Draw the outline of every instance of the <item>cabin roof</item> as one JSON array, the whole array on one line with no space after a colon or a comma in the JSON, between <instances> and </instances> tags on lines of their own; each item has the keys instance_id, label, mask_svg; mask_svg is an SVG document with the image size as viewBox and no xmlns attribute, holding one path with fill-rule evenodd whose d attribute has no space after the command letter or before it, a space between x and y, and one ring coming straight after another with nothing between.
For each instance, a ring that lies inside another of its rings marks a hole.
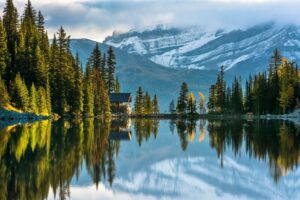
<instances>
[{"instance_id":1,"label":"cabin roof","mask_svg":"<svg viewBox=\"0 0 300 200\"><path fill-rule=\"evenodd\" d=\"M110 96L110 102L115 103L128 103L132 101L131 93L111 93Z\"/></svg>"}]
</instances>

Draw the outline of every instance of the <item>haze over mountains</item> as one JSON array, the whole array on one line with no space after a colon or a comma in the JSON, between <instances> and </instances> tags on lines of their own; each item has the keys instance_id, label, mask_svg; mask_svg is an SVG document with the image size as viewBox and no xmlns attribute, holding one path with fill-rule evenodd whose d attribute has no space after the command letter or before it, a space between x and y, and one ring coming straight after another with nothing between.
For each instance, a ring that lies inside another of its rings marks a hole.
<instances>
[{"instance_id":1,"label":"haze over mountains","mask_svg":"<svg viewBox=\"0 0 300 200\"><path fill-rule=\"evenodd\" d=\"M148 29L136 31L134 30L124 33L115 34L106 38L101 46L102 53L106 51L108 44L115 47L118 62L117 67L117 74L125 91L135 92L137 87L140 85L147 90L158 94L163 111L167 109L167 105L172 98L176 98L178 93L180 84L185 80L193 92L201 90L207 95L209 85L215 81L216 73L220 66L224 65L226 70L227 78L230 81L234 75L240 75L245 78L250 74L261 72L267 69L269 59L275 48L279 49L282 55L296 62L300 60L300 27L292 25L279 26L274 23L270 22L262 24L243 30L234 30L226 31L222 30L211 32L196 27L186 28L167 28L163 26L158 26L152 29ZM72 40L71 47L73 52L78 51L84 64L95 44L95 41L85 40Z\"/></svg>"}]
</instances>

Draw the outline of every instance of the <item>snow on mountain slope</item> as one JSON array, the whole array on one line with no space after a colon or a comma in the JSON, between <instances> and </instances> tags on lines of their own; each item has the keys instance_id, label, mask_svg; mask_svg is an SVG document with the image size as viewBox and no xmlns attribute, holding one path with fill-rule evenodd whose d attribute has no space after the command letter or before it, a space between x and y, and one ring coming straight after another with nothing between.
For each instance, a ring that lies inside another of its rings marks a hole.
<instances>
[{"instance_id":1,"label":"snow on mountain slope","mask_svg":"<svg viewBox=\"0 0 300 200\"><path fill-rule=\"evenodd\" d=\"M168 67L177 68L189 68L205 70L217 69L220 65L224 65L226 70L234 74L249 75L247 74L265 70L269 59L275 48L279 48L282 54L292 60L300 61L300 27L291 25L279 26L273 23L264 23L245 30L239 30L208 32L195 27L191 28L164 28L160 26L153 30L139 31L131 31L127 33L116 34L105 39L104 43L111 45L133 54L139 54L158 64Z\"/></svg>"}]
</instances>

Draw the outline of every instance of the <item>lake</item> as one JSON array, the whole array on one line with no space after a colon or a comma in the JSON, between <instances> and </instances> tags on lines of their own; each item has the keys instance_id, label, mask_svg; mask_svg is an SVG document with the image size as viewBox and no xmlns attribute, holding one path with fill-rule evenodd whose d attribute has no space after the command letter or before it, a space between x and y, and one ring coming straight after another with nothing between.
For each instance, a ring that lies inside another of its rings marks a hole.
<instances>
[{"instance_id":1,"label":"lake","mask_svg":"<svg viewBox=\"0 0 300 200\"><path fill-rule=\"evenodd\" d=\"M300 126L289 121L277 120L200 120L196 121L180 120L156 120L150 119L100 121L90 119L83 121L45 121L22 125L15 125L0 128L0 200L28 199L32 200L49 199L122 199L246 199L300 199L300 172L298 165L300 158Z\"/></svg>"}]
</instances>

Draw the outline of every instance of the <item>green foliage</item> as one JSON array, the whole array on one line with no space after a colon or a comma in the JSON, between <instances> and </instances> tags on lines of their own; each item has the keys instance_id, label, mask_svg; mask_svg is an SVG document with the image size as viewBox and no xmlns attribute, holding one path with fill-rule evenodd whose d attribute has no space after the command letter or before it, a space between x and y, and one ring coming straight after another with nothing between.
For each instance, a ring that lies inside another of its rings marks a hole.
<instances>
[{"instance_id":1,"label":"green foliage","mask_svg":"<svg viewBox=\"0 0 300 200\"><path fill-rule=\"evenodd\" d=\"M17 108L18 108L25 111L30 111L29 106L29 100L30 102L29 93L27 87L23 79L22 79L20 74L17 74L17 75L14 82L13 81L12 92L12 98Z\"/></svg>"},{"instance_id":2,"label":"green foliage","mask_svg":"<svg viewBox=\"0 0 300 200\"><path fill-rule=\"evenodd\" d=\"M240 79L235 78L232 84L232 88L228 87L224 94L219 88L225 88L226 84L221 87L222 79L222 68L217 80L217 83L211 86L208 105L209 112L224 112L238 114L244 113L267 114L267 113L274 114L279 114L293 111L300 99L300 73L298 67L292 62L290 62L286 59L282 58L277 48L270 60L268 71L268 73L260 73L256 75L250 76L248 80L246 80L245 91L244 97ZM225 96L225 103L223 107L223 96Z\"/></svg>"},{"instance_id":3,"label":"green foliage","mask_svg":"<svg viewBox=\"0 0 300 200\"><path fill-rule=\"evenodd\" d=\"M10 97L5 84L3 79L2 79L0 75L0 92L1 96L0 101L0 106L2 106L10 102Z\"/></svg>"},{"instance_id":4,"label":"green foliage","mask_svg":"<svg viewBox=\"0 0 300 200\"><path fill-rule=\"evenodd\" d=\"M19 21L17 10L14 5L12 0L7 0L3 12L3 24L0 18L0 75L4 83L1 87L2 92L6 87L11 95L13 103L19 108L25 111L30 111L39 114L49 115L53 112L61 116L89 116L109 114L110 112L109 92L115 91L120 92L120 85L117 79L115 82L115 72L116 60L112 47L108 49L108 58L102 58L98 43L93 51L88 62L90 68L86 70L86 75L84 76L78 54L73 56L70 49L70 37L61 26L54 36L51 46L45 28L45 22L44 17L41 12L35 10L30 1L26 3L21 19ZM7 102L9 98L4 97L2 101ZM26 87L30 88L30 95Z\"/></svg>"},{"instance_id":5,"label":"green foliage","mask_svg":"<svg viewBox=\"0 0 300 200\"><path fill-rule=\"evenodd\" d=\"M8 61L8 56L7 41L6 37L7 37L5 29L2 22L2 20L0 17L0 77L4 77L3 76L5 72Z\"/></svg>"},{"instance_id":6,"label":"green foliage","mask_svg":"<svg viewBox=\"0 0 300 200\"><path fill-rule=\"evenodd\" d=\"M18 13L16 8L14 5L12 0L6 0L5 6L3 12L3 24L5 28L6 32L7 40L7 47L9 56L9 60L7 63L5 75L6 83L9 83L14 80L14 78L16 74L16 50L18 38Z\"/></svg>"},{"instance_id":7,"label":"green foliage","mask_svg":"<svg viewBox=\"0 0 300 200\"><path fill-rule=\"evenodd\" d=\"M121 89L121 88L118 78L116 78L114 92L116 93L120 93Z\"/></svg>"},{"instance_id":8,"label":"green foliage","mask_svg":"<svg viewBox=\"0 0 300 200\"><path fill-rule=\"evenodd\" d=\"M176 109L178 113L186 113L187 106L188 96L187 97L188 91L188 87L186 83L184 82L183 84L182 82L180 94L178 98L177 105Z\"/></svg>"},{"instance_id":9,"label":"green foliage","mask_svg":"<svg viewBox=\"0 0 300 200\"><path fill-rule=\"evenodd\" d=\"M101 73L102 69L101 54L99 49L98 42L95 47L90 56L89 60L87 64L87 75L93 82L92 81L93 88L94 102L93 104L94 116L98 116L105 115L110 113L110 103L107 86L106 85L103 74ZM87 108L91 105L86 105L87 111L90 110ZM87 99L86 103L88 103L90 99ZM89 94L89 91L86 91L87 95Z\"/></svg>"},{"instance_id":10,"label":"green foliage","mask_svg":"<svg viewBox=\"0 0 300 200\"><path fill-rule=\"evenodd\" d=\"M50 114L48 110L47 104L47 100L46 100L47 98L46 91L43 87L39 87L37 94L38 93L37 105L38 107L38 113L41 115L48 116Z\"/></svg>"},{"instance_id":11,"label":"green foliage","mask_svg":"<svg viewBox=\"0 0 300 200\"><path fill-rule=\"evenodd\" d=\"M94 115L94 89L92 77L92 72L89 64L87 64L86 73L84 79L84 94L83 111L83 115L89 117L95 116Z\"/></svg>"},{"instance_id":12,"label":"green foliage","mask_svg":"<svg viewBox=\"0 0 300 200\"><path fill-rule=\"evenodd\" d=\"M110 46L107 53L107 82L108 92L110 93L114 91L115 81L114 72L115 74L116 60L115 55L112 47Z\"/></svg>"},{"instance_id":13,"label":"green foliage","mask_svg":"<svg viewBox=\"0 0 300 200\"><path fill-rule=\"evenodd\" d=\"M30 108L31 112L35 113L39 113L38 104L37 106L38 100L38 96L35 85L33 84L32 83L30 90Z\"/></svg>"},{"instance_id":14,"label":"green foliage","mask_svg":"<svg viewBox=\"0 0 300 200\"><path fill-rule=\"evenodd\" d=\"M81 66L79 56L80 55L76 54L76 58L74 64L74 68L75 72L74 77L74 83L73 96L73 100L71 103L72 110L71 113L75 116L79 117L82 115L83 111L83 89L83 78Z\"/></svg>"},{"instance_id":15,"label":"green foliage","mask_svg":"<svg viewBox=\"0 0 300 200\"><path fill-rule=\"evenodd\" d=\"M134 106L134 113L137 114L141 115L154 114L158 114L159 112L159 108L157 96L155 94L153 100L148 92L143 92L142 87L138 87L136 94Z\"/></svg>"},{"instance_id":16,"label":"green foliage","mask_svg":"<svg viewBox=\"0 0 300 200\"><path fill-rule=\"evenodd\" d=\"M134 108L134 112L137 114L143 114L143 103L144 93L141 86L139 86L136 94Z\"/></svg>"},{"instance_id":17,"label":"green foliage","mask_svg":"<svg viewBox=\"0 0 300 200\"><path fill-rule=\"evenodd\" d=\"M153 105L153 113L155 114L159 114L160 112L158 100L157 95L154 95L154 98L152 103Z\"/></svg>"}]
</instances>

